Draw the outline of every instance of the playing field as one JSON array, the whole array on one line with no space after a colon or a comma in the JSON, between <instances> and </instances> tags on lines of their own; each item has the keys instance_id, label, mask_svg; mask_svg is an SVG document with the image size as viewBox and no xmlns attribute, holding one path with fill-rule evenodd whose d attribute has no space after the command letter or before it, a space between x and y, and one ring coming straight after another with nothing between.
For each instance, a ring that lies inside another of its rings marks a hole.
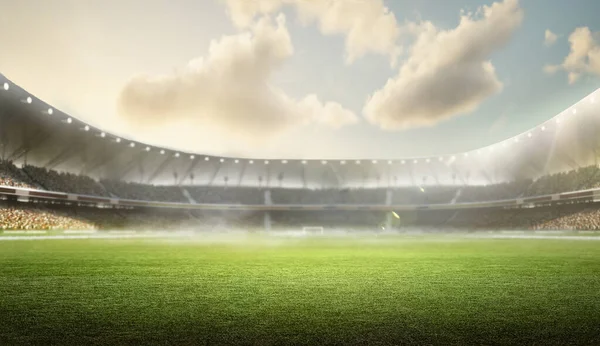
<instances>
[{"instance_id":1,"label":"playing field","mask_svg":"<svg viewBox=\"0 0 600 346\"><path fill-rule=\"evenodd\" d=\"M410 344L600 344L600 241L531 239L464 239L457 237L371 237L356 239L291 239L258 236L238 239L150 239L30 240L0 241L0 345L132 344L217 345L326 345L354 344L373 345Z\"/></svg>"}]
</instances>

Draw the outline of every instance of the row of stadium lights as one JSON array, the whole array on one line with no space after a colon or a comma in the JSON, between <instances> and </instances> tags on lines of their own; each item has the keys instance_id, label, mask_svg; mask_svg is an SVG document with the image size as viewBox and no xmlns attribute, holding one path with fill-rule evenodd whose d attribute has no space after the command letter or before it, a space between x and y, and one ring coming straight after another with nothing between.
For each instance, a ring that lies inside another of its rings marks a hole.
<instances>
[{"instance_id":1,"label":"row of stadium lights","mask_svg":"<svg viewBox=\"0 0 600 346\"><path fill-rule=\"evenodd\" d=\"M3 86L4 91L9 91L10 86L6 81ZM28 104L32 104L32 99L29 95L25 101ZM561 121L562 115L559 115L555 121L559 125ZM590 103L595 104L595 95L592 95L590 99ZM66 121L69 125L73 121L71 117L67 117ZM53 115L53 109L49 108L47 111L48 115ZM101 132L99 137L104 138L106 137L106 132ZM90 125L85 125L84 129L86 132L90 130ZM533 135L532 132L528 132L526 136L531 139ZM577 114L577 110L575 107L572 111L573 116ZM543 132L546 130L546 126L544 125L539 129ZM132 141L129 146L133 148L137 145ZM151 149L148 145L145 149L146 153L152 150ZM457 158L455 154L449 158L453 161ZM304 165L309 164L305 159L300 162ZM356 160L355 162L356 166L361 164L361 160ZM115 138L116 143L121 143L121 138ZM518 143L519 141L519 137L515 137L513 142ZM502 146L506 147L509 141L502 142ZM399 162L403 165L406 164L407 160L402 160ZM371 160L372 164L378 164L378 160ZM340 161L340 165L346 165L347 161ZM178 152L173 155L177 158L181 157ZM439 162L443 162L445 157L439 157ZM287 164L288 160L281 160L282 164ZM329 161L321 161L322 165L326 165ZM390 160L386 162L391 166L394 162ZM224 163L226 159L220 158L219 162ZM267 165L271 162L265 159L264 164ZM469 157L469 152L463 154L464 157ZM195 160L195 155L190 155L191 160ZM430 164L431 159L427 158L425 162ZM163 155L166 153L164 149L159 151ZM254 164L254 160L249 160L248 164ZM210 157L205 157L205 161L210 161ZM413 160L413 164L417 164L419 160ZM481 149L476 151L477 155L481 153ZM240 160L236 159L233 161L237 164ZM493 151L493 146L488 150Z\"/></svg>"}]
</instances>

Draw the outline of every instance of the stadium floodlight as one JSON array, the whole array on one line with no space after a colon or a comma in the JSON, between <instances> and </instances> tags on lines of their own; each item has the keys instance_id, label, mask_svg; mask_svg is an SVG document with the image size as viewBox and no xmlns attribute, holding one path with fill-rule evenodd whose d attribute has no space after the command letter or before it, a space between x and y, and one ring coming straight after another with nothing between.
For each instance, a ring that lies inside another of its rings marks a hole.
<instances>
[{"instance_id":1,"label":"stadium floodlight","mask_svg":"<svg viewBox=\"0 0 600 346\"><path fill-rule=\"evenodd\" d=\"M442 162L443 161L443 157L439 157L439 162Z\"/></svg>"},{"instance_id":2,"label":"stadium floodlight","mask_svg":"<svg viewBox=\"0 0 600 346\"><path fill-rule=\"evenodd\" d=\"M302 160L301 164L302 163L304 165L308 164L307 163L307 161L306 160Z\"/></svg>"},{"instance_id":3,"label":"stadium floodlight","mask_svg":"<svg viewBox=\"0 0 600 346\"><path fill-rule=\"evenodd\" d=\"M193 160L195 159L195 156L194 155L190 155L190 159Z\"/></svg>"},{"instance_id":4,"label":"stadium floodlight","mask_svg":"<svg viewBox=\"0 0 600 346\"><path fill-rule=\"evenodd\" d=\"M121 141L121 138L119 138L117 137L115 141L118 143L122 142Z\"/></svg>"},{"instance_id":5,"label":"stadium floodlight","mask_svg":"<svg viewBox=\"0 0 600 346\"><path fill-rule=\"evenodd\" d=\"M103 138L107 137L106 136L106 133L105 132L101 132L100 136Z\"/></svg>"},{"instance_id":6,"label":"stadium floodlight","mask_svg":"<svg viewBox=\"0 0 600 346\"><path fill-rule=\"evenodd\" d=\"M594 104L596 100L595 101L595 97L593 94L590 100L590 103ZM7 90L6 88L5 90ZM5 84L6 86L6 83Z\"/></svg>"},{"instance_id":7,"label":"stadium floodlight","mask_svg":"<svg viewBox=\"0 0 600 346\"><path fill-rule=\"evenodd\" d=\"M392 163L392 161L390 160L388 160L388 165L391 165Z\"/></svg>"},{"instance_id":8,"label":"stadium floodlight","mask_svg":"<svg viewBox=\"0 0 600 346\"><path fill-rule=\"evenodd\" d=\"M66 122L69 124L73 123L72 122L72 118L67 118Z\"/></svg>"},{"instance_id":9,"label":"stadium floodlight","mask_svg":"<svg viewBox=\"0 0 600 346\"><path fill-rule=\"evenodd\" d=\"M282 164L286 164L289 162L286 160L282 160Z\"/></svg>"},{"instance_id":10,"label":"stadium floodlight","mask_svg":"<svg viewBox=\"0 0 600 346\"><path fill-rule=\"evenodd\" d=\"M418 162L419 161L415 159L413 162L413 164L417 164Z\"/></svg>"},{"instance_id":11,"label":"stadium floodlight","mask_svg":"<svg viewBox=\"0 0 600 346\"><path fill-rule=\"evenodd\" d=\"M131 142L129 146L132 148L134 148L135 147L135 143L133 142Z\"/></svg>"},{"instance_id":12,"label":"stadium floodlight","mask_svg":"<svg viewBox=\"0 0 600 346\"><path fill-rule=\"evenodd\" d=\"M514 143L518 143L519 142L519 138L517 136L514 141L516 142Z\"/></svg>"},{"instance_id":13,"label":"stadium floodlight","mask_svg":"<svg viewBox=\"0 0 600 346\"><path fill-rule=\"evenodd\" d=\"M451 160L455 160L456 158L457 157L453 155L451 158Z\"/></svg>"},{"instance_id":14,"label":"stadium floodlight","mask_svg":"<svg viewBox=\"0 0 600 346\"><path fill-rule=\"evenodd\" d=\"M502 146L505 147L507 146L507 143L506 142L502 142Z\"/></svg>"},{"instance_id":15,"label":"stadium floodlight","mask_svg":"<svg viewBox=\"0 0 600 346\"><path fill-rule=\"evenodd\" d=\"M356 165L360 165L361 163L361 161L360 160L356 160L355 163Z\"/></svg>"},{"instance_id":16,"label":"stadium floodlight","mask_svg":"<svg viewBox=\"0 0 600 346\"><path fill-rule=\"evenodd\" d=\"M469 153L464 153L464 157L469 157Z\"/></svg>"},{"instance_id":17,"label":"stadium floodlight","mask_svg":"<svg viewBox=\"0 0 600 346\"><path fill-rule=\"evenodd\" d=\"M249 164L253 165L251 164L254 164L254 161L252 160L250 160L249 163Z\"/></svg>"},{"instance_id":18,"label":"stadium floodlight","mask_svg":"<svg viewBox=\"0 0 600 346\"><path fill-rule=\"evenodd\" d=\"M160 153L162 155L166 154L165 153L165 150L161 150Z\"/></svg>"},{"instance_id":19,"label":"stadium floodlight","mask_svg":"<svg viewBox=\"0 0 600 346\"><path fill-rule=\"evenodd\" d=\"M265 165L268 165L269 163L268 159L267 161L266 159L264 162Z\"/></svg>"},{"instance_id":20,"label":"stadium floodlight","mask_svg":"<svg viewBox=\"0 0 600 346\"><path fill-rule=\"evenodd\" d=\"M10 86L6 81L3 85L3 89L6 91L8 91L10 87Z\"/></svg>"},{"instance_id":21,"label":"stadium floodlight","mask_svg":"<svg viewBox=\"0 0 600 346\"><path fill-rule=\"evenodd\" d=\"M575 107L572 111L572 112L574 115L577 114L577 110Z\"/></svg>"},{"instance_id":22,"label":"stadium floodlight","mask_svg":"<svg viewBox=\"0 0 600 346\"><path fill-rule=\"evenodd\" d=\"M32 103L32 99L29 95L26 100L26 103L31 104Z\"/></svg>"},{"instance_id":23,"label":"stadium floodlight","mask_svg":"<svg viewBox=\"0 0 600 346\"><path fill-rule=\"evenodd\" d=\"M376 164L379 162L376 160L372 160L372 164Z\"/></svg>"},{"instance_id":24,"label":"stadium floodlight","mask_svg":"<svg viewBox=\"0 0 600 346\"><path fill-rule=\"evenodd\" d=\"M221 164L222 163L226 161L222 158L219 160Z\"/></svg>"},{"instance_id":25,"label":"stadium floodlight","mask_svg":"<svg viewBox=\"0 0 600 346\"><path fill-rule=\"evenodd\" d=\"M322 163L322 165L326 165L327 163L328 162L324 160L320 163Z\"/></svg>"},{"instance_id":26,"label":"stadium floodlight","mask_svg":"<svg viewBox=\"0 0 600 346\"><path fill-rule=\"evenodd\" d=\"M175 153L174 157L175 156L177 158L181 157L180 156L180 153Z\"/></svg>"},{"instance_id":27,"label":"stadium floodlight","mask_svg":"<svg viewBox=\"0 0 600 346\"><path fill-rule=\"evenodd\" d=\"M403 165L406 163L405 160L402 160L401 163Z\"/></svg>"},{"instance_id":28,"label":"stadium floodlight","mask_svg":"<svg viewBox=\"0 0 600 346\"><path fill-rule=\"evenodd\" d=\"M50 107L47 111L48 114L51 115L53 114L53 109L51 108Z\"/></svg>"},{"instance_id":29,"label":"stadium floodlight","mask_svg":"<svg viewBox=\"0 0 600 346\"><path fill-rule=\"evenodd\" d=\"M146 152L149 152L151 149L148 145L145 149Z\"/></svg>"},{"instance_id":30,"label":"stadium floodlight","mask_svg":"<svg viewBox=\"0 0 600 346\"><path fill-rule=\"evenodd\" d=\"M346 165L346 161L341 161L340 164L342 165Z\"/></svg>"},{"instance_id":31,"label":"stadium floodlight","mask_svg":"<svg viewBox=\"0 0 600 346\"><path fill-rule=\"evenodd\" d=\"M559 124L560 124L561 120L559 117L557 120L556 118L556 123Z\"/></svg>"},{"instance_id":32,"label":"stadium floodlight","mask_svg":"<svg viewBox=\"0 0 600 346\"><path fill-rule=\"evenodd\" d=\"M530 138L532 137L532 133L530 132L526 135Z\"/></svg>"},{"instance_id":33,"label":"stadium floodlight","mask_svg":"<svg viewBox=\"0 0 600 346\"><path fill-rule=\"evenodd\" d=\"M89 125L85 125L87 126L84 126L84 131L88 132L90 129Z\"/></svg>"},{"instance_id":34,"label":"stadium floodlight","mask_svg":"<svg viewBox=\"0 0 600 346\"><path fill-rule=\"evenodd\" d=\"M239 160L237 159L233 161L235 162L234 163L238 164L239 162Z\"/></svg>"},{"instance_id":35,"label":"stadium floodlight","mask_svg":"<svg viewBox=\"0 0 600 346\"><path fill-rule=\"evenodd\" d=\"M205 161L209 161L211 159L209 157L205 157Z\"/></svg>"},{"instance_id":36,"label":"stadium floodlight","mask_svg":"<svg viewBox=\"0 0 600 346\"><path fill-rule=\"evenodd\" d=\"M541 131L545 131L546 129L545 125L544 127L543 125L541 128Z\"/></svg>"},{"instance_id":37,"label":"stadium floodlight","mask_svg":"<svg viewBox=\"0 0 600 346\"><path fill-rule=\"evenodd\" d=\"M428 159L430 158L426 159L426 163L430 163L430 159Z\"/></svg>"}]
</instances>

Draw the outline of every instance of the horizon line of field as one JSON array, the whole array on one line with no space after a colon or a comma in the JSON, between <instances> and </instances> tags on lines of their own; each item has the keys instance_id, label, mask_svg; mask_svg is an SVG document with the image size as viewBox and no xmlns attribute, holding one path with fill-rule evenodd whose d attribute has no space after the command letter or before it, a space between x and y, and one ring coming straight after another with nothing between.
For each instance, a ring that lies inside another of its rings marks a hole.
<instances>
[{"instance_id":1,"label":"horizon line of field","mask_svg":"<svg viewBox=\"0 0 600 346\"><path fill-rule=\"evenodd\" d=\"M153 238L185 237L202 235L204 232L184 231L153 231L117 230L100 232L96 230L76 230L50 231L54 233L48 235L49 231L42 230L4 230L0 235L0 241L19 240L65 240L88 239L120 239ZM477 233L440 232L437 234L430 232L413 232L392 234L399 236L413 236L417 235L430 236L440 235L456 237L466 239L531 239L564 240L600 240L600 231L570 231L566 230L546 231L542 230L534 231L513 231L484 231ZM272 232L273 235L281 233L286 234L286 232ZM313 237L323 237L323 235L310 236ZM206 234L214 234L212 231ZM582 234L590 234L588 237Z\"/></svg>"}]
</instances>

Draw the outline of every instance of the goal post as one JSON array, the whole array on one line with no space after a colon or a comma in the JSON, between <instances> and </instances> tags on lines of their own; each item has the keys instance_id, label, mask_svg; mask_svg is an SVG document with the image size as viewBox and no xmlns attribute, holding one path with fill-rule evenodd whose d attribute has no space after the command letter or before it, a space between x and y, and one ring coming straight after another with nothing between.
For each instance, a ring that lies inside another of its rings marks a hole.
<instances>
[{"instance_id":1,"label":"goal post","mask_svg":"<svg viewBox=\"0 0 600 346\"><path fill-rule=\"evenodd\" d=\"M308 227L303 227L302 229L302 233L305 235L322 235L324 232L324 228L320 226L310 226Z\"/></svg>"}]
</instances>

